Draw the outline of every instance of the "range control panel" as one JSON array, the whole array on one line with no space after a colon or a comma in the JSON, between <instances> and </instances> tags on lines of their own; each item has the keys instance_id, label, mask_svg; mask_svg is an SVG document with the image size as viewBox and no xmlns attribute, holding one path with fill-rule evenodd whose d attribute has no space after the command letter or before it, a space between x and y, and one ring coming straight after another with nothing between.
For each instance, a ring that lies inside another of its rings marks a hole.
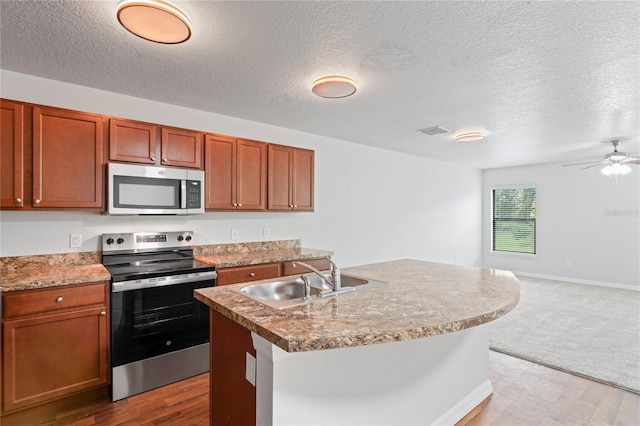
<instances>
[{"instance_id":1,"label":"range control panel","mask_svg":"<svg viewBox=\"0 0 640 426\"><path fill-rule=\"evenodd\" d=\"M148 232L128 233L106 234L102 234L102 248L103 252L116 251L132 251L148 249L178 248L191 247L193 243L193 231L176 231L172 232Z\"/></svg>"}]
</instances>

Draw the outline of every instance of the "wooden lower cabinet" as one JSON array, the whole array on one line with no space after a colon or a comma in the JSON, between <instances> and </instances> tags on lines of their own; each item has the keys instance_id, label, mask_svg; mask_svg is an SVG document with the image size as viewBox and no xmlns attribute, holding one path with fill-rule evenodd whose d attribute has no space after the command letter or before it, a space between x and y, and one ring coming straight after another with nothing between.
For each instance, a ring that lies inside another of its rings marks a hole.
<instances>
[{"instance_id":1,"label":"wooden lower cabinet","mask_svg":"<svg viewBox=\"0 0 640 426\"><path fill-rule=\"evenodd\" d=\"M3 294L2 348L2 406L3 424L6 415L70 396L82 398L79 393L103 387L108 390L108 355L109 345L107 303L107 283L94 283L83 285L62 287L55 289L21 291ZM28 414L22 413L22 417L29 418Z\"/></svg>"},{"instance_id":2,"label":"wooden lower cabinet","mask_svg":"<svg viewBox=\"0 0 640 426\"><path fill-rule=\"evenodd\" d=\"M246 380L246 354L256 357L250 331L214 310L210 310L210 339L212 343L210 353L210 425L256 425L256 388Z\"/></svg>"},{"instance_id":3,"label":"wooden lower cabinet","mask_svg":"<svg viewBox=\"0 0 640 426\"><path fill-rule=\"evenodd\" d=\"M245 282L280 277L281 264L277 263L271 264L263 264L237 267L223 268L217 270L217 285L227 285Z\"/></svg>"}]
</instances>

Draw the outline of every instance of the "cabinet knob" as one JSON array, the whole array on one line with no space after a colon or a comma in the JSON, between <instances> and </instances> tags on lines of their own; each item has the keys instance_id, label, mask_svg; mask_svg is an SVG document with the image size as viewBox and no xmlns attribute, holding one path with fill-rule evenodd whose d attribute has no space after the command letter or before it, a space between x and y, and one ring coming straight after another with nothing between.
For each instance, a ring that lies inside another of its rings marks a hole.
<instances>
[{"instance_id":1,"label":"cabinet knob","mask_svg":"<svg viewBox=\"0 0 640 426\"><path fill-rule=\"evenodd\" d=\"M162 162L165 163L168 161L167 158L162 158Z\"/></svg>"},{"instance_id":2,"label":"cabinet knob","mask_svg":"<svg viewBox=\"0 0 640 426\"><path fill-rule=\"evenodd\" d=\"M21 203L22 201L23 200L19 197L18 197L14 199L15 203Z\"/></svg>"},{"instance_id":3,"label":"cabinet knob","mask_svg":"<svg viewBox=\"0 0 640 426\"><path fill-rule=\"evenodd\" d=\"M100 316L106 316L106 311L101 311L100 314Z\"/></svg>"},{"instance_id":4,"label":"cabinet knob","mask_svg":"<svg viewBox=\"0 0 640 426\"><path fill-rule=\"evenodd\" d=\"M60 296L56 298L56 303L61 303L63 301L63 297Z\"/></svg>"},{"instance_id":5,"label":"cabinet knob","mask_svg":"<svg viewBox=\"0 0 640 426\"><path fill-rule=\"evenodd\" d=\"M237 203L233 203L233 206L236 207L238 206Z\"/></svg>"},{"instance_id":6,"label":"cabinet knob","mask_svg":"<svg viewBox=\"0 0 640 426\"><path fill-rule=\"evenodd\" d=\"M248 275L251 277L255 277L255 273L252 272Z\"/></svg>"},{"instance_id":7,"label":"cabinet knob","mask_svg":"<svg viewBox=\"0 0 640 426\"><path fill-rule=\"evenodd\" d=\"M155 162L156 158L154 157L150 157L150 160L154 162Z\"/></svg>"},{"instance_id":8,"label":"cabinet knob","mask_svg":"<svg viewBox=\"0 0 640 426\"><path fill-rule=\"evenodd\" d=\"M298 206L294 204L293 207L293 208L297 208Z\"/></svg>"},{"instance_id":9,"label":"cabinet knob","mask_svg":"<svg viewBox=\"0 0 640 426\"><path fill-rule=\"evenodd\" d=\"M34 204L38 204L42 201L39 199L35 199L33 200Z\"/></svg>"},{"instance_id":10,"label":"cabinet knob","mask_svg":"<svg viewBox=\"0 0 640 426\"><path fill-rule=\"evenodd\" d=\"M239 202L237 206L240 207L243 205L240 203Z\"/></svg>"}]
</instances>

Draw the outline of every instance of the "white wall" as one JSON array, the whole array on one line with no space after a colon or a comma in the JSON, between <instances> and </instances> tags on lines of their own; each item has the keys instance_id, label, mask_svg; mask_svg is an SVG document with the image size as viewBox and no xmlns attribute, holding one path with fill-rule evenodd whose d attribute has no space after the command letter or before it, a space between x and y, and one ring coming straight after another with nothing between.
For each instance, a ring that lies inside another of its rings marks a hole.
<instances>
[{"instance_id":1,"label":"white wall","mask_svg":"<svg viewBox=\"0 0 640 426\"><path fill-rule=\"evenodd\" d=\"M635 167L631 174L619 178L618 185L601 174L598 167L581 171L579 167L562 167L560 163L488 170L483 171L483 213L486 219L483 223L483 265L543 276L568 278L580 282L604 284L640 289L640 167ZM512 184L535 184L537 188L537 254L535 258L491 254L491 187ZM637 154L638 144L630 144L623 149ZM566 267L566 261L570 261L572 266Z\"/></svg>"},{"instance_id":2,"label":"white wall","mask_svg":"<svg viewBox=\"0 0 640 426\"><path fill-rule=\"evenodd\" d=\"M180 217L114 217L82 212L19 212L3 211L1 215L0 256L10 256L99 250L99 235L111 232L194 230L199 244L230 243L230 228L239 228L240 241L261 241L263 227L271 227L271 240L301 238L304 246L335 251L335 259L342 267L406 257L450 263L457 257L460 264L480 265L481 229L481 172L477 170L263 124L26 75L0 69L0 96L4 98L127 118L314 149L316 154L315 213L209 213L200 216ZM69 249L70 233L81 233L84 241L81 249Z\"/></svg>"}]
</instances>

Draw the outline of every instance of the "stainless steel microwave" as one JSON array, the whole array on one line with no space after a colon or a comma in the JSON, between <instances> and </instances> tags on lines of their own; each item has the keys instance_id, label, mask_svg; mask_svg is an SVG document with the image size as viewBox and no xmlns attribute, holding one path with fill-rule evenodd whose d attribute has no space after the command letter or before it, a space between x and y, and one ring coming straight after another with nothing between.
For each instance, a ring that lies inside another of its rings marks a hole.
<instances>
[{"instance_id":1,"label":"stainless steel microwave","mask_svg":"<svg viewBox=\"0 0 640 426\"><path fill-rule=\"evenodd\" d=\"M181 215L204 214L204 171L197 170L114 163L109 163L107 167L108 171L108 214L113 215Z\"/></svg>"}]
</instances>

